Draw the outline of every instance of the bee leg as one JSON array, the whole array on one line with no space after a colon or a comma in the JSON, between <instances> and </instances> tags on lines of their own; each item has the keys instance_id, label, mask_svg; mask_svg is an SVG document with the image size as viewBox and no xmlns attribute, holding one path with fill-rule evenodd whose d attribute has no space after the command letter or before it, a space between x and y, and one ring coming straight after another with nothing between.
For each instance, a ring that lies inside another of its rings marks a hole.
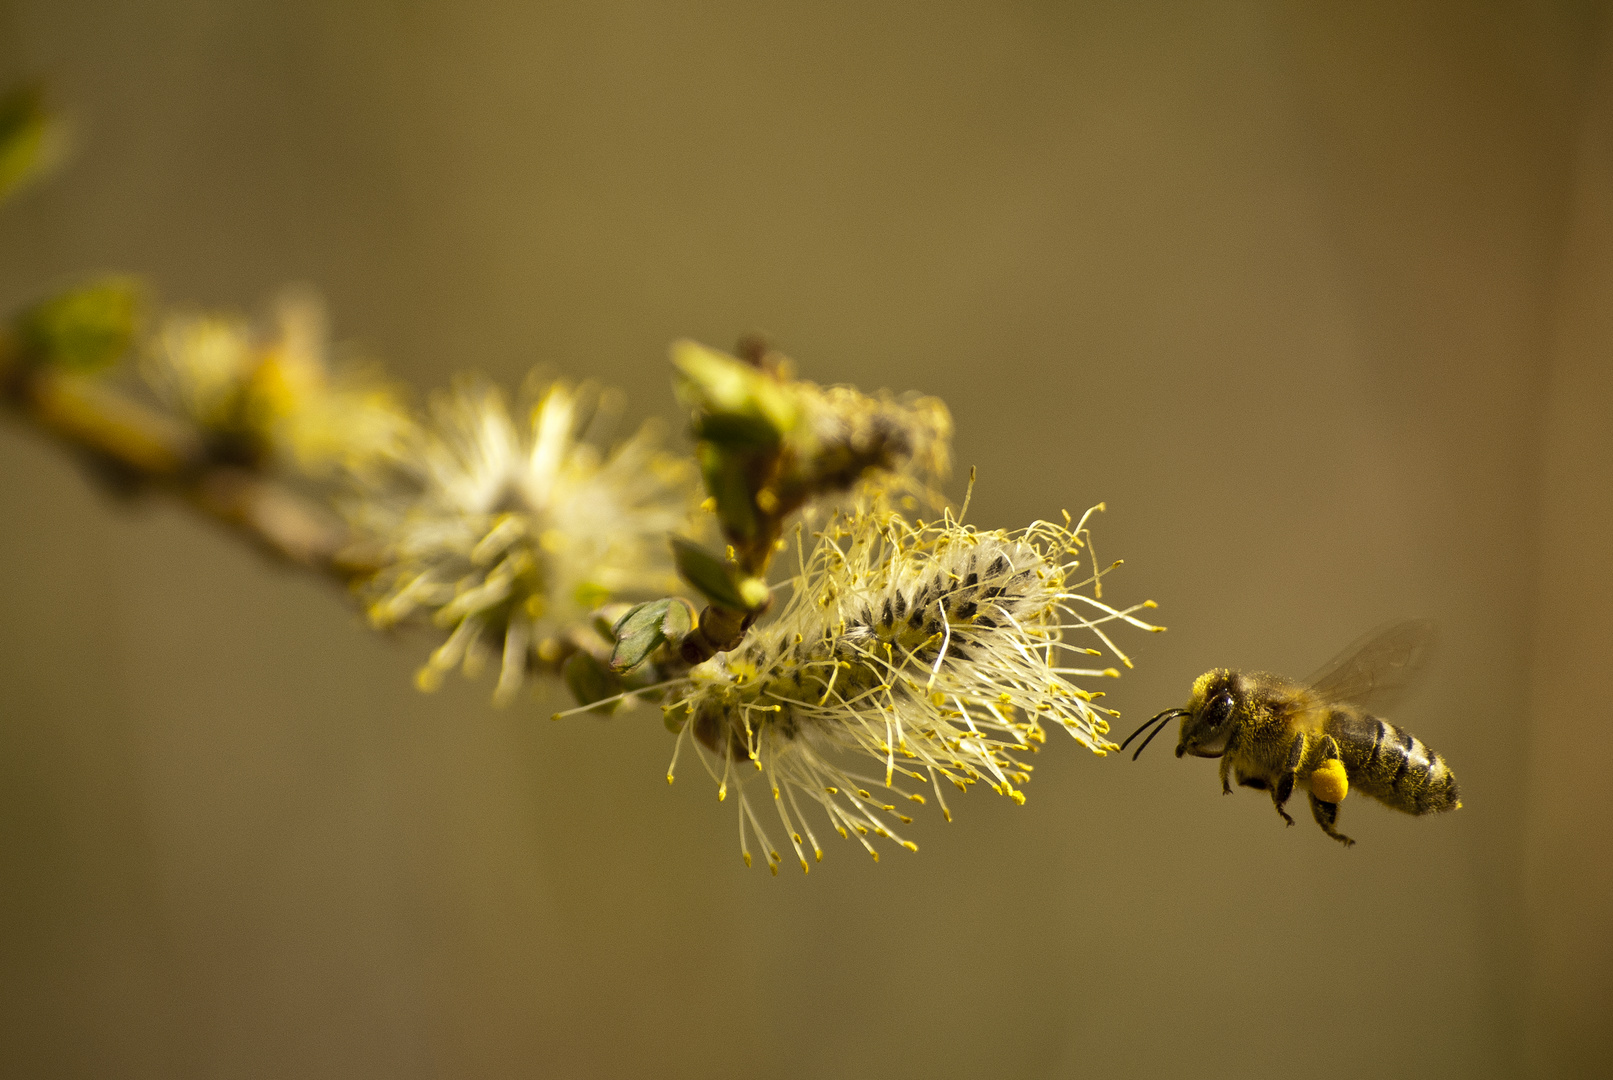
<instances>
[{"instance_id":1,"label":"bee leg","mask_svg":"<svg viewBox=\"0 0 1613 1080\"><path fill-rule=\"evenodd\" d=\"M1340 749L1333 736L1324 734L1319 741L1321 752L1321 761L1336 760L1342 760Z\"/></svg>"},{"instance_id":2,"label":"bee leg","mask_svg":"<svg viewBox=\"0 0 1613 1080\"><path fill-rule=\"evenodd\" d=\"M1228 778L1232 771L1238 734L1234 731L1228 738L1219 762L1219 774L1224 796L1233 792Z\"/></svg>"},{"instance_id":3,"label":"bee leg","mask_svg":"<svg viewBox=\"0 0 1613 1080\"><path fill-rule=\"evenodd\" d=\"M1290 747L1286 765L1272 789L1272 797L1276 810L1289 826L1295 825L1294 819L1285 811L1285 805L1291 796L1296 782L1297 772L1304 755L1306 742L1305 735L1301 733L1295 737Z\"/></svg>"},{"instance_id":4,"label":"bee leg","mask_svg":"<svg viewBox=\"0 0 1613 1080\"><path fill-rule=\"evenodd\" d=\"M1285 811L1285 805L1292 793L1294 785L1294 773L1285 771L1281 776L1276 785L1272 787L1271 792L1274 805L1279 814L1289 826L1294 826L1295 820Z\"/></svg>"},{"instance_id":5,"label":"bee leg","mask_svg":"<svg viewBox=\"0 0 1613 1080\"><path fill-rule=\"evenodd\" d=\"M1335 827L1338 813L1338 804L1321 801L1313 794L1309 796L1313 817L1321 828L1331 837L1339 841L1347 847L1351 846L1355 843L1353 839L1337 831Z\"/></svg>"}]
</instances>

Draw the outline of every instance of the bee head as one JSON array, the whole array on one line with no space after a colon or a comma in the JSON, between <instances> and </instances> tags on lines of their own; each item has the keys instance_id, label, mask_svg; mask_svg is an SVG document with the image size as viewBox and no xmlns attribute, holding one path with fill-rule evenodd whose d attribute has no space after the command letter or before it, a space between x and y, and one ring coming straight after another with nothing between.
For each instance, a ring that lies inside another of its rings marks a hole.
<instances>
[{"instance_id":1,"label":"bee head","mask_svg":"<svg viewBox=\"0 0 1613 1080\"><path fill-rule=\"evenodd\" d=\"M1180 717L1182 721L1176 756L1181 757L1189 753L1203 757L1220 757L1225 751L1227 742L1235 725L1234 720L1243 691L1237 673L1222 669L1217 669L1200 676L1194 683L1193 694L1186 708L1167 710L1152 717L1131 734L1121 745L1122 749L1146 729L1154 728L1134 754L1134 760L1171 720Z\"/></svg>"},{"instance_id":2,"label":"bee head","mask_svg":"<svg viewBox=\"0 0 1613 1080\"><path fill-rule=\"evenodd\" d=\"M1236 717L1244 692L1237 673L1224 669L1215 669L1199 677L1194 684L1192 697L1186 709L1182 711L1181 731L1176 756L1220 757L1225 752L1228 740L1234 730Z\"/></svg>"}]
</instances>

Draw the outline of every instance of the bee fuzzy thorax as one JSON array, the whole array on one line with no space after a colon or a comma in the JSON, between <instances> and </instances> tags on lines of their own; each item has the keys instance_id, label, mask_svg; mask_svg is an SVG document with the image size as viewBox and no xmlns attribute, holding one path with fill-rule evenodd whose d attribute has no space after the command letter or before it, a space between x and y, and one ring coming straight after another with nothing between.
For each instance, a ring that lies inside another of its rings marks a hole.
<instances>
[{"instance_id":1,"label":"bee fuzzy thorax","mask_svg":"<svg viewBox=\"0 0 1613 1080\"><path fill-rule=\"evenodd\" d=\"M1048 727L1058 727L1099 755L1116 748L1106 737L1112 712L1069 678L1117 676L1117 669L1071 665L1068 658L1096 656L1100 650L1064 641L1066 631L1084 631L1129 666L1104 629L1119 621L1154 630L1128 609L1114 609L1095 595L1099 575L1083 570L1085 528L1042 523L1021 532L979 531L951 521L913 525L891 515L857 513L831 521L791 584L791 597L778 619L753 631L741 646L697 666L662 706L679 743L696 742L723 798L733 792L738 798L742 852L749 863L752 836L775 872L781 857L750 800L748 778L761 783L804 870L823 852L809 822L821 816L843 837L854 837L877 859L876 838L916 850L897 830L911 821L906 810L933 797L950 821L945 788L966 791L978 783L1019 802Z\"/></svg>"}]
</instances>

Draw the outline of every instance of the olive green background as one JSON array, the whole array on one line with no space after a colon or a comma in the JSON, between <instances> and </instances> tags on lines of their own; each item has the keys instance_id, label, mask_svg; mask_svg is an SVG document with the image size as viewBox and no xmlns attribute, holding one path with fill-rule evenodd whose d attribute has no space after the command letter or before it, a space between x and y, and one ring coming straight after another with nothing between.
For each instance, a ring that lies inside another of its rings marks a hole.
<instances>
[{"instance_id":1,"label":"olive green background","mask_svg":"<svg viewBox=\"0 0 1613 1080\"><path fill-rule=\"evenodd\" d=\"M174 506L118 503L30 431L0 428L0 1073L17 1076L230 1077L622 1076L1584 1076L1613 1068L1613 724L1613 30L1600 5L1567 3L430 3L40 2L0 8L0 76L43 76L74 117L77 151L63 171L0 210L0 301L11 307L96 270L146 273L162 301L259 310L286 282L309 282L328 296L337 333L423 391L470 367L514 383L533 363L626 386L636 415L677 416L665 379L668 341L766 331L815 379L939 393L956 413L958 462L980 468L971 520L1007 528L1107 499L1097 552L1126 559L1111 596L1158 599L1169 634L1126 638L1139 663L1110 696L1131 723L1184 700L1193 675L1221 664L1305 674L1366 628L1397 616L1437 617L1446 642L1425 690L1393 717L1448 756L1464 787L1460 814L1414 821L1352 799L1340 823L1361 842L1345 852L1305 821L1285 831L1263 795L1220 796L1213 763L1174 760L1167 742L1135 764L1052 741L1023 807L977 792L912 829L922 851L871 860L838 841L810 877L743 868L733 812L694 767L670 790L662 779L671 745L653 711L550 723L557 696L494 711L489 680L421 697L409 682L427 642L371 635L339 592L276 567Z\"/></svg>"}]
</instances>

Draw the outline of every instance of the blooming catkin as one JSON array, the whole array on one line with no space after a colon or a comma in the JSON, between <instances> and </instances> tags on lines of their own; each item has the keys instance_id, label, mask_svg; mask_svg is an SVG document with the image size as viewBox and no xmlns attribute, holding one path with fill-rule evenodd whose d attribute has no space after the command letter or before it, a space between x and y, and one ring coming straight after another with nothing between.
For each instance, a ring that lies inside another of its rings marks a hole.
<instances>
[{"instance_id":1,"label":"blooming catkin","mask_svg":"<svg viewBox=\"0 0 1613 1080\"><path fill-rule=\"evenodd\" d=\"M506 702L519 690L535 660L552 665L581 636L592 635L590 616L602 605L617 598L663 594L676 588L667 534L687 528L698 507L693 465L663 450L652 424L604 454L585 438L601 397L597 388L556 382L536 393L525 423L513 421L499 391L485 384L465 383L434 401L433 420L419 450L417 488L401 494L372 494L358 501L351 514L356 530L381 550L382 568L363 586L372 623L386 628L421 613L449 634L416 676L421 689L433 689L455 665L474 675L490 655L501 664L494 701Z\"/></svg>"},{"instance_id":2,"label":"blooming catkin","mask_svg":"<svg viewBox=\"0 0 1613 1080\"><path fill-rule=\"evenodd\" d=\"M419 432L399 393L372 369L350 365L331 369L323 308L315 296L292 289L278 303L273 324L256 327L239 318L220 314L175 316L166 319L146 348L141 367L147 382L160 399L198 426L227 458L266 459L319 482L341 477L366 484L397 465L411 452Z\"/></svg>"},{"instance_id":3,"label":"blooming catkin","mask_svg":"<svg viewBox=\"0 0 1613 1080\"><path fill-rule=\"evenodd\" d=\"M1084 631L1128 665L1103 626L1120 621L1153 630L1132 613L1152 602L1119 611L1099 599L1101 570L1077 570L1091 550L1084 520L1074 527L1041 522L1019 532L979 531L952 521L911 524L894 515L855 514L837 519L820 535L779 618L754 630L738 648L700 664L670 690L662 706L668 725L679 734L672 767L687 740L696 741L724 799L731 789L737 795L742 855L751 863L750 838L754 834L775 874L781 858L746 792L746 775L759 773L804 871L809 867L804 844L823 857L805 810L814 804L843 837L854 835L878 859L868 834L917 850L893 829L911 821L893 800L926 801L908 782L931 789L949 821L943 790L949 784L965 791L979 781L1020 803L1032 767L1022 757L1036 751L1054 725L1100 755L1116 747L1106 737L1110 712L1068 678L1115 676L1117 670L1070 666L1066 657L1099 655L1099 650L1065 641L1066 631Z\"/></svg>"}]
</instances>

